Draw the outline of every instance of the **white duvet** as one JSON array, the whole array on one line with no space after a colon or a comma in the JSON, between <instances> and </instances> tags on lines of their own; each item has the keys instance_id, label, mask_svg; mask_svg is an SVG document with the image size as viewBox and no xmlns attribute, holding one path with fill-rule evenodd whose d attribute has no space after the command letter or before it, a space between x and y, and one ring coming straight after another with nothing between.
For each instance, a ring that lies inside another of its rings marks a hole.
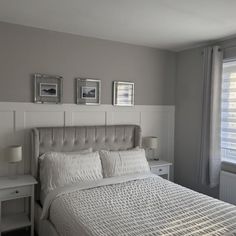
<instances>
[{"instance_id":1,"label":"white duvet","mask_svg":"<svg viewBox=\"0 0 236 236\"><path fill-rule=\"evenodd\" d=\"M146 174L144 175L134 175L119 177L107 178L91 183L87 183L56 189L49 194L46 199L44 205L42 218L49 218L60 236L135 236L174 235L178 236L191 235L236 235L236 207L175 184L152 174Z\"/></svg>"}]
</instances>

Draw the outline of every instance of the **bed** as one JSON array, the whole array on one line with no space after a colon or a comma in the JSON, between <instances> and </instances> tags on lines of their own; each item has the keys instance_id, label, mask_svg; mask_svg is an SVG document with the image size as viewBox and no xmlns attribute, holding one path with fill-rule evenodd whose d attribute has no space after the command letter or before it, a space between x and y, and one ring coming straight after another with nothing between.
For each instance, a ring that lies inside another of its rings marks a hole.
<instances>
[{"instance_id":1,"label":"bed","mask_svg":"<svg viewBox=\"0 0 236 236\"><path fill-rule=\"evenodd\" d=\"M109 178L104 178L89 182L70 185L57 188L49 193L43 202L40 198L41 187L39 183L36 189L35 218L35 227L39 236L71 236L126 235L189 235L236 235L236 207L180 186L153 174L147 173L137 173ZM55 127L37 128L32 131L32 173L40 184L39 171L39 156L50 151L69 152L90 148L95 151L100 150L128 150L141 146L141 130L139 126L133 125L117 125L111 126Z\"/></svg>"}]
</instances>

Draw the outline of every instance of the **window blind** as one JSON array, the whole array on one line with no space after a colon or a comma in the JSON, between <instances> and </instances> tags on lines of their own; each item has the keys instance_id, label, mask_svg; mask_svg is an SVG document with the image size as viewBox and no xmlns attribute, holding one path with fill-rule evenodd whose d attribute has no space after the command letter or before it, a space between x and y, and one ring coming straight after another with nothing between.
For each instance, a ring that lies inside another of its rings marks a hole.
<instances>
[{"instance_id":1,"label":"window blind","mask_svg":"<svg viewBox=\"0 0 236 236\"><path fill-rule=\"evenodd\" d=\"M222 95L221 102L222 100L221 109L221 150L222 160L236 163L236 59L235 61L225 62L223 64L222 91Z\"/></svg>"}]
</instances>

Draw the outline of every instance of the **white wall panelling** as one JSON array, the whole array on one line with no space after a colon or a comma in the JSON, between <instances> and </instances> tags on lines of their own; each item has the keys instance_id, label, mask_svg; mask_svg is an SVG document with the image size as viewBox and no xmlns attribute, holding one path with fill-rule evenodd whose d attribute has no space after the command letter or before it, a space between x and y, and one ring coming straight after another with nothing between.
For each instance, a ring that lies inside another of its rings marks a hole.
<instances>
[{"instance_id":1,"label":"white wall panelling","mask_svg":"<svg viewBox=\"0 0 236 236\"><path fill-rule=\"evenodd\" d=\"M13 133L15 129L15 124L14 119L15 116L14 111L8 111L2 110L0 113L0 146L1 150L0 151L1 161L2 163L4 161L4 148L11 142L13 137ZM6 175L7 174L8 166L4 165L1 163L0 166L0 173L4 175Z\"/></svg>"},{"instance_id":2,"label":"white wall panelling","mask_svg":"<svg viewBox=\"0 0 236 236\"><path fill-rule=\"evenodd\" d=\"M136 111L135 108L132 107L128 110L130 111L126 111L121 108L118 108L114 111L108 111L107 114L107 124L135 124L140 125L141 123L141 113L140 111Z\"/></svg>"},{"instance_id":3,"label":"white wall panelling","mask_svg":"<svg viewBox=\"0 0 236 236\"><path fill-rule=\"evenodd\" d=\"M23 161L19 164L18 173L30 173L30 167L31 152L30 147L30 129L34 127L46 126L101 125L124 124L136 124L141 125L143 136L156 135L160 141L160 148L158 152L160 158L167 161L174 162L174 116L175 110L174 106L146 106L140 105L132 107L115 107L111 105L87 106L72 104L64 104L60 105L54 104L15 103L11 102L0 102L0 177L8 174L8 164L4 160L4 149L10 145L19 144L23 146ZM23 207L19 202L9 202L4 211L22 211ZM171 171L171 176L173 179L173 168Z\"/></svg>"},{"instance_id":4,"label":"white wall panelling","mask_svg":"<svg viewBox=\"0 0 236 236\"><path fill-rule=\"evenodd\" d=\"M72 125L76 125L74 126L81 125L105 125L106 123L106 112L104 111L74 111L76 112L72 112Z\"/></svg>"},{"instance_id":5,"label":"white wall panelling","mask_svg":"<svg viewBox=\"0 0 236 236\"><path fill-rule=\"evenodd\" d=\"M19 166L19 173L28 173L30 170L30 143L29 132L31 128L43 126L58 126L89 125L93 125L132 124L139 124L142 128L143 136L154 135L159 137L160 145L159 156L164 160L174 162L173 150L174 148L174 106L146 106L140 105L132 107L115 107L111 105L89 106L81 106L74 104L64 104L60 105L48 104L20 103L6 102L0 102L0 163L0 176L7 174L7 164L4 160L4 148L9 145L18 144L23 145L23 150L24 160Z\"/></svg>"}]
</instances>

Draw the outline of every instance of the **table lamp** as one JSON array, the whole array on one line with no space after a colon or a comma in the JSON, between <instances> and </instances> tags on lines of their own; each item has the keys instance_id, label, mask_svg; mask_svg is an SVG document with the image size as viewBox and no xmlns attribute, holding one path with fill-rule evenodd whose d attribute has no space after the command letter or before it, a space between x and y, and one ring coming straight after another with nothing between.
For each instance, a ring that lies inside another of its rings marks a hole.
<instances>
[{"instance_id":1,"label":"table lamp","mask_svg":"<svg viewBox=\"0 0 236 236\"><path fill-rule=\"evenodd\" d=\"M8 172L9 178L13 178L13 179L17 178L17 165L22 159L22 146L9 146L6 150L6 161L8 162L9 166Z\"/></svg>"},{"instance_id":2,"label":"table lamp","mask_svg":"<svg viewBox=\"0 0 236 236\"><path fill-rule=\"evenodd\" d=\"M150 159L159 160L159 158L155 156L155 151L158 147L158 138L153 136L148 136L150 137L144 137L143 142L143 147L147 149L152 151L152 158Z\"/></svg>"}]
</instances>

